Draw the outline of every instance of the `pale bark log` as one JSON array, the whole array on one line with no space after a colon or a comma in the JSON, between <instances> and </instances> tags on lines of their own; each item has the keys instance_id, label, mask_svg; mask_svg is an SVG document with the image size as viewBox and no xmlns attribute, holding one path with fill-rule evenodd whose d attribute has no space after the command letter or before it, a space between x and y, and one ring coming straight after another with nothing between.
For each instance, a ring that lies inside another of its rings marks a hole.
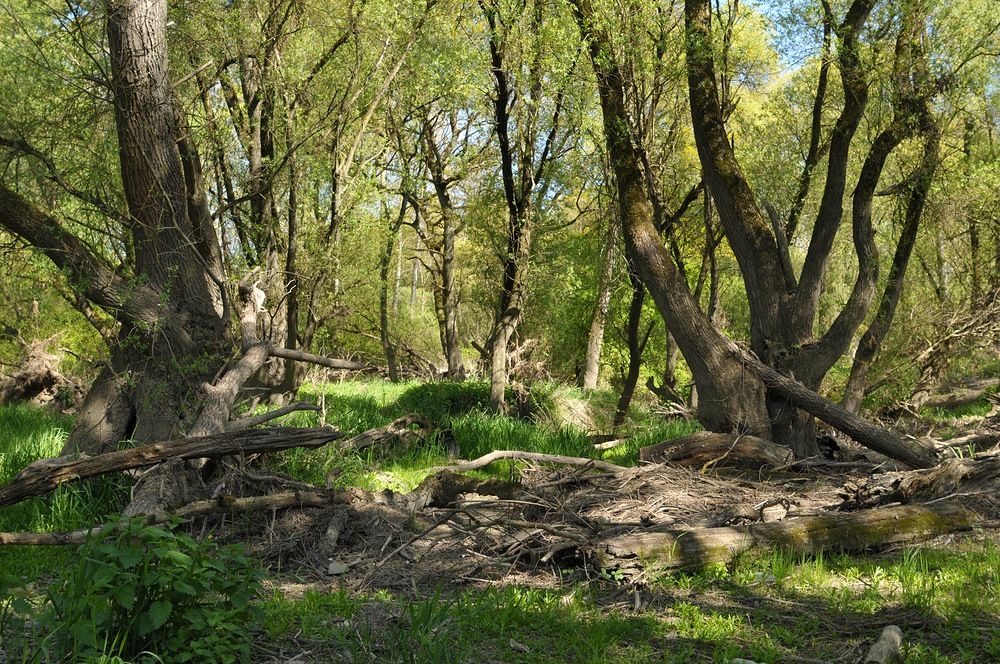
<instances>
[{"instance_id":1,"label":"pale bark log","mask_svg":"<svg viewBox=\"0 0 1000 664\"><path fill-rule=\"evenodd\" d=\"M889 625L884 628L879 638L868 651L864 660L864 664L887 664L900 656L903 638L902 630L897 625Z\"/></svg>"},{"instance_id":2,"label":"pale bark log","mask_svg":"<svg viewBox=\"0 0 1000 664\"><path fill-rule=\"evenodd\" d=\"M555 464L589 468L616 473L626 469L620 466L599 460L584 458L549 454L504 450L497 450L476 459L447 466L440 466L429 468L431 472L449 471L456 472L461 472L478 469L496 461L506 459Z\"/></svg>"}]
</instances>

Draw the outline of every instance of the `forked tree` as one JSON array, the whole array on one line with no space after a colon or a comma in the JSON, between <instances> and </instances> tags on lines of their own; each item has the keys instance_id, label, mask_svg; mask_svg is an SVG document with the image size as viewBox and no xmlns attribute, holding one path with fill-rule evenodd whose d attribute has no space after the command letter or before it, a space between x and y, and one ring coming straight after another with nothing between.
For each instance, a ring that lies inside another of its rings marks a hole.
<instances>
[{"instance_id":1,"label":"forked tree","mask_svg":"<svg viewBox=\"0 0 1000 664\"><path fill-rule=\"evenodd\" d=\"M868 313L878 281L878 257L872 221L872 201L886 160L897 145L916 130L920 119L911 110L935 93L934 87L903 86L893 101L895 118L865 150L853 138L867 111L870 81L863 57L862 33L877 0L854 0L839 21L828 3L822 5L836 39L836 61L841 79L844 100L828 140L825 183L802 268L796 273L789 258L787 233L779 215L765 216L738 159L727 127L716 69L717 32L712 29L710 0L685 0L684 38L692 127L705 182L715 204L728 243L738 262L750 311L750 348L768 367L795 379L811 392L817 390L827 372L845 352ZM656 228L641 151L629 111L630 80L629 61L606 13L590 0L572 0L583 37L589 45L603 112L605 137L616 178L626 250L691 369L699 391L698 419L711 431L759 434L791 448L799 458L817 454L813 415L802 408L803 400L790 400L787 389L776 389L750 368L730 341L703 314ZM858 271L851 294L828 329L817 330L816 320L835 239L842 226L849 199ZM913 45L920 39L926 18L916 3L908 3L897 31L895 54L896 76L908 78L921 54ZM863 164L853 192L847 198L848 173L853 153L863 150ZM826 81L823 73L818 90L817 114L823 110ZM638 4L626 8L629 16L641 15ZM806 186L812 165L807 163Z\"/></svg>"}]
</instances>

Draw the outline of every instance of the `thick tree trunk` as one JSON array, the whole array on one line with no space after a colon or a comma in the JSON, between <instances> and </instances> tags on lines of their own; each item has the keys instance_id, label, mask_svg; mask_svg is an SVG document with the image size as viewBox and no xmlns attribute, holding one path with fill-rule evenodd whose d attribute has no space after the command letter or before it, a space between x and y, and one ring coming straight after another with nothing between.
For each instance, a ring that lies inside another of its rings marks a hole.
<instances>
[{"instance_id":1,"label":"thick tree trunk","mask_svg":"<svg viewBox=\"0 0 1000 664\"><path fill-rule=\"evenodd\" d=\"M117 372L105 372L87 400L80 426L90 430L89 436L75 435L74 442L86 444L88 453L114 448L123 432L121 425L95 429L93 425L102 412L122 408L122 399L127 397L135 411L133 438L141 442L166 439L189 423L189 415L197 410L200 383L213 375L224 360L222 349L224 338L222 271L214 231L200 219L192 220L189 211L204 207L192 202L199 190L189 191L178 147L179 138L167 68L166 4L164 0L111 0L107 7L107 26L122 178L131 220L129 229L135 261L133 279L148 286L158 297L141 316L123 317L117 348L112 350ZM123 393L121 386L123 380L130 388Z\"/></svg>"}]
</instances>

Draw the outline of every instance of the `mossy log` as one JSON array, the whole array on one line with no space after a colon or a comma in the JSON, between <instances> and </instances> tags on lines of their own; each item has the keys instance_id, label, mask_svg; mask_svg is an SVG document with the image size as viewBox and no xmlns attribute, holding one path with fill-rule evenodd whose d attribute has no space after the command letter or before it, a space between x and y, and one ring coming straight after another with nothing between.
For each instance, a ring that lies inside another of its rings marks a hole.
<instances>
[{"instance_id":1,"label":"mossy log","mask_svg":"<svg viewBox=\"0 0 1000 664\"><path fill-rule=\"evenodd\" d=\"M610 568L640 565L665 569L700 569L713 564L728 562L740 553L758 548L781 547L798 554L838 551L855 552L886 545L920 541L951 532L971 529L978 516L953 501L943 501L935 504L899 506L854 513L836 513L787 519L779 522L755 524L747 526L706 528L687 531L642 532L616 537L596 543L590 551L599 566Z\"/></svg>"},{"instance_id":2,"label":"mossy log","mask_svg":"<svg viewBox=\"0 0 1000 664\"><path fill-rule=\"evenodd\" d=\"M791 457L791 450L756 436L727 434L708 432L697 432L692 434L639 449L639 458L640 462L659 463L669 463L674 466L691 467L703 470L716 467L724 467L757 470L765 466L777 466L787 463Z\"/></svg>"},{"instance_id":3,"label":"mossy log","mask_svg":"<svg viewBox=\"0 0 1000 664\"><path fill-rule=\"evenodd\" d=\"M69 456L38 460L30 464L7 485L0 488L0 507L10 505L30 497L42 495L67 482L150 465L166 459L218 458L230 455L278 451L297 447L318 448L344 436L341 432L328 428L271 428L180 439L95 455L76 458Z\"/></svg>"}]
</instances>

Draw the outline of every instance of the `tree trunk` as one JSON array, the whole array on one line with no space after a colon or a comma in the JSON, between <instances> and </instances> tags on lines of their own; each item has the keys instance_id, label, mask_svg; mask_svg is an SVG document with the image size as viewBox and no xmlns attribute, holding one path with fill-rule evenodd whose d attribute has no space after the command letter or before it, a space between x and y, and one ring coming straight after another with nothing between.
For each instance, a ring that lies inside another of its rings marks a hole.
<instances>
[{"instance_id":1,"label":"tree trunk","mask_svg":"<svg viewBox=\"0 0 1000 664\"><path fill-rule=\"evenodd\" d=\"M429 117L424 124L422 135L424 151L423 156L441 213L441 233L440 244L433 261L439 269L440 282L435 293L435 305L442 347L447 362L449 379L461 381L465 379L465 369L458 327L459 298L455 278L455 242L462 225L459 211L455 209L449 189L456 179L445 174L445 163L450 154L447 149L444 155L438 144L436 119Z\"/></svg>"},{"instance_id":2,"label":"tree trunk","mask_svg":"<svg viewBox=\"0 0 1000 664\"><path fill-rule=\"evenodd\" d=\"M599 376L600 362L605 326L610 303L611 287L615 260L616 224L612 221L609 226L604 254L604 259L598 283L598 296L592 317L588 336L583 369L580 374L578 383L583 390L592 390L596 388Z\"/></svg>"},{"instance_id":3,"label":"tree trunk","mask_svg":"<svg viewBox=\"0 0 1000 664\"><path fill-rule=\"evenodd\" d=\"M392 255L406 211L407 206L406 199L402 197L397 218L389 227L389 233L380 262L380 297L379 301L380 321L380 338L383 350L385 354L388 367L388 374L390 381L394 383L399 381L398 370L397 372L395 347L390 338L389 325L389 274L392 261Z\"/></svg>"},{"instance_id":4,"label":"tree trunk","mask_svg":"<svg viewBox=\"0 0 1000 664\"><path fill-rule=\"evenodd\" d=\"M130 233L135 259L135 279L148 285L158 296L140 318L124 318L113 357L120 358L118 375L102 374L102 382L84 404L81 426L86 427L112 407L120 407L121 391L108 381L126 380L133 392L129 396L135 410L135 427L131 437L140 442L165 439L189 423L200 399L200 383L214 375L223 358L224 327L218 242L210 226L195 226L189 214L190 199L178 148L178 133L168 75L166 33L166 0L113 0L108 3L107 25L122 179L131 218ZM86 442L91 453L115 447L119 440L92 436L75 436L75 442ZM120 425L106 429L105 436L121 435Z\"/></svg>"},{"instance_id":5,"label":"tree trunk","mask_svg":"<svg viewBox=\"0 0 1000 664\"><path fill-rule=\"evenodd\" d=\"M507 349L511 338L521 318L521 313L518 309L513 308L506 310L496 326L488 346L490 358L490 394L488 407L490 412L497 414L505 412L505 391L507 383Z\"/></svg>"},{"instance_id":6,"label":"tree trunk","mask_svg":"<svg viewBox=\"0 0 1000 664\"><path fill-rule=\"evenodd\" d=\"M699 390L698 418L705 428L717 432L750 433L770 439L769 415L764 402L764 385L756 375L749 375L728 351L723 337L714 329L700 310L662 241L654 223L650 198L644 186L645 179L640 152L631 133L630 114L625 95L626 76L614 59L610 36L601 30L589 0L573 0L581 31L589 43L603 113L605 138L615 178L626 251L691 369Z\"/></svg>"},{"instance_id":7,"label":"tree trunk","mask_svg":"<svg viewBox=\"0 0 1000 664\"><path fill-rule=\"evenodd\" d=\"M629 311L626 334L629 353L629 361L627 371L613 421L613 428L623 425L639 378L642 360L642 355L652 329L652 323L644 334L640 334L641 318L646 289L642 282L630 269L630 282L632 286L632 298Z\"/></svg>"},{"instance_id":8,"label":"tree trunk","mask_svg":"<svg viewBox=\"0 0 1000 664\"><path fill-rule=\"evenodd\" d=\"M860 340L841 404L846 409L855 414L859 413L867 382L868 370L880 349L882 341L887 334L892 323L898 302L903 290L904 280L911 254L915 244L922 214L938 160L939 135L937 127L929 128L925 143L923 160L915 175L915 185L909 196L903 226L890 269L887 283L875 318Z\"/></svg>"}]
</instances>

